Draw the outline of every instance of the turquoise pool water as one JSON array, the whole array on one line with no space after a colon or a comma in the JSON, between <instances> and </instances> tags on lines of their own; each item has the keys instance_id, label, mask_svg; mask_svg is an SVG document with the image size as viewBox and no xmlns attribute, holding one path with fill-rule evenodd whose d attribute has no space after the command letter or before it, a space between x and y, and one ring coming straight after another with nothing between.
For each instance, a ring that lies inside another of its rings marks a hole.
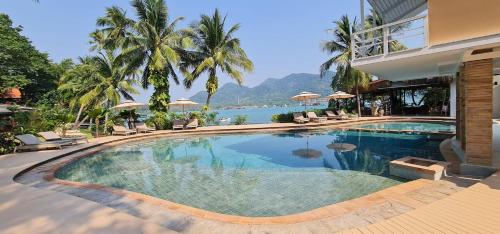
<instances>
[{"instance_id":1,"label":"turquoise pool water","mask_svg":"<svg viewBox=\"0 0 500 234\"><path fill-rule=\"evenodd\" d=\"M403 130L420 131L437 132L435 131L454 132L456 131L455 125L451 124L443 123L418 122L381 122L383 123L378 123L362 124L357 127L371 129L395 130Z\"/></svg>"},{"instance_id":2,"label":"turquoise pool water","mask_svg":"<svg viewBox=\"0 0 500 234\"><path fill-rule=\"evenodd\" d=\"M56 172L56 177L67 180L111 186L150 195L170 201L220 213L247 216L276 216L298 213L369 194L403 182L388 175L388 164L390 160L406 156L415 156L441 160L438 145L442 138L436 136L369 132L345 131L333 130L316 132L222 135L190 137L185 139L167 138L130 143L105 150L67 165Z\"/></svg>"}]
</instances>

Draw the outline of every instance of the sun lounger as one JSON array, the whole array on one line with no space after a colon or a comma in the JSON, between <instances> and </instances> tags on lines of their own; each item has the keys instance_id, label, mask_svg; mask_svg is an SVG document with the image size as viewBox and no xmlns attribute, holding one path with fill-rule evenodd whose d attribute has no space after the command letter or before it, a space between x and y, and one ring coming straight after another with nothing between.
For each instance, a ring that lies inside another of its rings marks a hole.
<instances>
[{"instance_id":1,"label":"sun lounger","mask_svg":"<svg viewBox=\"0 0 500 234\"><path fill-rule=\"evenodd\" d=\"M35 150L56 149L62 149L62 144L55 142L47 143L49 142L44 142L39 139L35 136L31 134L26 134L22 135L17 135L16 138L21 141L23 145L14 147L14 153L15 153L19 150Z\"/></svg>"},{"instance_id":2,"label":"sun lounger","mask_svg":"<svg viewBox=\"0 0 500 234\"><path fill-rule=\"evenodd\" d=\"M42 137L45 141L50 142L65 141L69 141L73 143L73 144L77 144L79 140L80 141L86 141L88 144L88 140L86 137L82 136L66 137L62 137L56 133L52 131L48 131L44 132L39 132L38 135Z\"/></svg>"},{"instance_id":3,"label":"sun lounger","mask_svg":"<svg viewBox=\"0 0 500 234\"><path fill-rule=\"evenodd\" d=\"M350 118L348 114L343 111L345 110L341 110L339 113L339 116L342 116L347 119L352 119L351 116Z\"/></svg>"},{"instance_id":4,"label":"sun lounger","mask_svg":"<svg viewBox=\"0 0 500 234\"><path fill-rule=\"evenodd\" d=\"M335 114L333 111L325 111L326 116L328 120L333 120L333 119L337 120L341 120L349 118L347 116L343 116Z\"/></svg>"},{"instance_id":5,"label":"sun lounger","mask_svg":"<svg viewBox=\"0 0 500 234\"><path fill-rule=\"evenodd\" d=\"M136 127L137 132L142 133L140 132L146 133L151 132L157 130L154 128L148 127L146 123L138 123L137 122Z\"/></svg>"},{"instance_id":6,"label":"sun lounger","mask_svg":"<svg viewBox=\"0 0 500 234\"><path fill-rule=\"evenodd\" d=\"M123 135L127 136L133 134L137 133L136 132L135 130L131 130L124 127L125 126L120 126L114 125L112 135Z\"/></svg>"},{"instance_id":7,"label":"sun lounger","mask_svg":"<svg viewBox=\"0 0 500 234\"><path fill-rule=\"evenodd\" d=\"M327 121L327 117L318 117L315 112L307 112L307 117L313 122L325 122Z\"/></svg>"},{"instance_id":8,"label":"sun lounger","mask_svg":"<svg viewBox=\"0 0 500 234\"><path fill-rule=\"evenodd\" d=\"M308 118L304 118L303 114L298 112L294 112L296 113L293 113L293 117L294 117L293 121L297 123L301 124L309 122L309 119Z\"/></svg>"},{"instance_id":9,"label":"sun lounger","mask_svg":"<svg viewBox=\"0 0 500 234\"><path fill-rule=\"evenodd\" d=\"M184 129L184 127L185 121L183 120L174 120L172 128L174 130L180 129Z\"/></svg>"},{"instance_id":10,"label":"sun lounger","mask_svg":"<svg viewBox=\"0 0 500 234\"><path fill-rule=\"evenodd\" d=\"M198 126L198 119L194 118L196 119L190 119L187 125L186 124L186 129L196 129Z\"/></svg>"}]
</instances>

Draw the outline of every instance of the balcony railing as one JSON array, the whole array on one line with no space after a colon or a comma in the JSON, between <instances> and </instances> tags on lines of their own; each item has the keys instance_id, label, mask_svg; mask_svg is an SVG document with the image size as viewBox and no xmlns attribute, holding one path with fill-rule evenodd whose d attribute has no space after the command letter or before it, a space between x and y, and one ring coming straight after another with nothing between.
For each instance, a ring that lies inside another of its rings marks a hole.
<instances>
[{"instance_id":1,"label":"balcony railing","mask_svg":"<svg viewBox=\"0 0 500 234\"><path fill-rule=\"evenodd\" d=\"M428 25L427 16L423 15L410 18L380 26L353 33L352 44L352 59L354 60L376 56L392 54L393 53L416 49L424 48L428 46Z\"/></svg>"}]
</instances>

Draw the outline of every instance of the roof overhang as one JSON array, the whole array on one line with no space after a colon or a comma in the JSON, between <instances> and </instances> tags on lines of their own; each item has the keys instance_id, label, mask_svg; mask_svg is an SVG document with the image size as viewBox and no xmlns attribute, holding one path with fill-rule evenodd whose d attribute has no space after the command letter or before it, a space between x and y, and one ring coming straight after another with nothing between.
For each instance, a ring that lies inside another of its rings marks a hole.
<instances>
[{"instance_id":1,"label":"roof overhang","mask_svg":"<svg viewBox=\"0 0 500 234\"><path fill-rule=\"evenodd\" d=\"M459 69L460 64L465 61L471 61L470 53L475 50L485 48L492 48L500 46L500 34L491 36L435 46L383 55L357 59L352 62L353 67L376 76L381 79L395 81L407 80L436 77L441 76L454 76ZM492 53L486 54L476 55L477 57L492 56L498 55L495 49Z\"/></svg>"},{"instance_id":2,"label":"roof overhang","mask_svg":"<svg viewBox=\"0 0 500 234\"><path fill-rule=\"evenodd\" d=\"M370 4L383 19L385 23L391 23L397 21L401 19L415 16L421 13L427 9L427 0L367 0Z\"/></svg>"}]
</instances>

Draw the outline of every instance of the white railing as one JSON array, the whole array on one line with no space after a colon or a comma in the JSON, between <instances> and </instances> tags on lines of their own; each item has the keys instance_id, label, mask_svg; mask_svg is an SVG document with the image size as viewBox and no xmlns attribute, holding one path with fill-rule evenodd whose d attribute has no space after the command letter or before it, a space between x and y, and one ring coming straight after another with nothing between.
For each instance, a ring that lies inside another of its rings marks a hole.
<instances>
[{"instance_id":1,"label":"white railing","mask_svg":"<svg viewBox=\"0 0 500 234\"><path fill-rule=\"evenodd\" d=\"M427 15L422 15L409 18L392 23L360 31L353 34L351 45L352 45L352 60L360 59L375 56L391 54L392 53L427 47L428 43L428 26Z\"/></svg>"}]
</instances>

